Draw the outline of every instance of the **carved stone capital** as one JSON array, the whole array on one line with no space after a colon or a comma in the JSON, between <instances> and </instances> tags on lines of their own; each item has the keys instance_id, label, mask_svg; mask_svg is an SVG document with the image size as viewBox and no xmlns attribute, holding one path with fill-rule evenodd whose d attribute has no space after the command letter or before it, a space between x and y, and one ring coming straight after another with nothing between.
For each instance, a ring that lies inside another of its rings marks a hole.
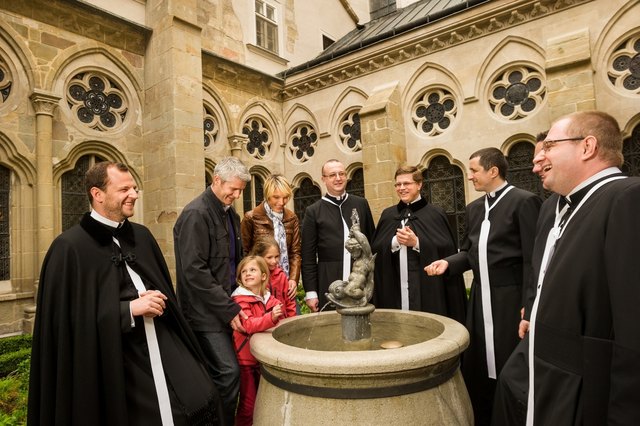
<instances>
[{"instance_id":1,"label":"carved stone capital","mask_svg":"<svg viewBox=\"0 0 640 426\"><path fill-rule=\"evenodd\" d=\"M244 144L248 143L248 135L235 133L228 136L228 141L230 146L231 152L233 156L238 156L241 149Z\"/></svg>"},{"instance_id":2,"label":"carved stone capital","mask_svg":"<svg viewBox=\"0 0 640 426\"><path fill-rule=\"evenodd\" d=\"M61 98L56 95L36 89L33 92L30 97L30 101L31 100L37 115L41 115L40 114L52 116Z\"/></svg>"}]
</instances>

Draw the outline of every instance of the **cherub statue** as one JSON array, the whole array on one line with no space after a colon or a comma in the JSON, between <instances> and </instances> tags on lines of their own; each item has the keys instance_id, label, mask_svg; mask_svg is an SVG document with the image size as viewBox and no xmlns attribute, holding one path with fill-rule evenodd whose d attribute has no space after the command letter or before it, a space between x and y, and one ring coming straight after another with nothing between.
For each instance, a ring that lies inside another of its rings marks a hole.
<instances>
[{"instance_id":1,"label":"cherub statue","mask_svg":"<svg viewBox=\"0 0 640 426\"><path fill-rule=\"evenodd\" d=\"M352 225L347 239L345 243L345 247L350 254L353 262L351 272L347 281L339 280L334 281L329 287L329 292L325 295L331 303L338 307L344 308L365 306L372 297L374 285L374 273L373 275L376 254L372 255L370 245L365 235L360 231L359 218L356 208L352 210Z\"/></svg>"}]
</instances>

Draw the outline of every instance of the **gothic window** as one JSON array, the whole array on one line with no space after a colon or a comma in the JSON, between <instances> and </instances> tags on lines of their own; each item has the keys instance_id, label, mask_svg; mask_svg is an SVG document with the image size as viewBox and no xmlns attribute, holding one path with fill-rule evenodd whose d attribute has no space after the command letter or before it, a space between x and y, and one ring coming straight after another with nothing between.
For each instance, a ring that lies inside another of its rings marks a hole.
<instances>
[{"instance_id":1,"label":"gothic window","mask_svg":"<svg viewBox=\"0 0 640 426\"><path fill-rule=\"evenodd\" d=\"M445 210L450 226L455 236L457 236L458 248L462 242L465 230L465 215L466 211L465 192L465 181L462 170L458 167L451 164L447 158L443 156L438 156L431 161L429 166L423 173L424 182L423 187L423 192L429 201Z\"/></svg>"},{"instance_id":2,"label":"gothic window","mask_svg":"<svg viewBox=\"0 0 640 426\"><path fill-rule=\"evenodd\" d=\"M70 228L79 222L85 212L89 211L90 204L88 198L85 187L85 174L88 169L96 163L104 160L103 158L92 155L85 155L78 160L73 170L68 171L62 175L61 184L62 230L64 231Z\"/></svg>"},{"instance_id":3,"label":"gothic window","mask_svg":"<svg viewBox=\"0 0 640 426\"><path fill-rule=\"evenodd\" d=\"M264 159L268 153L271 145L271 137L269 128L262 119L255 117L246 121L243 127L243 134L247 135L248 139L246 147L247 152L256 159Z\"/></svg>"},{"instance_id":4,"label":"gothic window","mask_svg":"<svg viewBox=\"0 0 640 426\"><path fill-rule=\"evenodd\" d=\"M318 139L315 129L310 124L301 124L294 129L289 139L289 149L292 157L300 163L303 163L307 161L314 155Z\"/></svg>"},{"instance_id":5,"label":"gothic window","mask_svg":"<svg viewBox=\"0 0 640 426\"><path fill-rule=\"evenodd\" d=\"M321 190L314 184L310 178L306 178L302 180L299 188L294 190L294 209L301 225L303 223L304 213L307 208L322 197Z\"/></svg>"},{"instance_id":6,"label":"gothic window","mask_svg":"<svg viewBox=\"0 0 640 426\"><path fill-rule=\"evenodd\" d=\"M622 167L622 171L629 176L640 176L640 123L633 129L631 137L624 140L623 147L624 163Z\"/></svg>"},{"instance_id":7,"label":"gothic window","mask_svg":"<svg viewBox=\"0 0 640 426\"><path fill-rule=\"evenodd\" d=\"M10 71L6 64L4 60L0 56L0 105L2 105L10 95L12 87L12 80Z\"/></svg>"},{"instance_id":8,"label":"gothic window","mask_svg":"<svg viewBox=\"0 0 640 426\"><path fill-rule=\"evenodd\" d=\"M362 150L361 135L361 128L360 119L358 111L353 111L348 113L343 118L339 130L339 135L343 146L348 150L352 152L356 152Z\"/></svg>"},{"instance_id":9,"label":"gothic window","mask_svg":"<svg viewBox=\"0 0 640 426\"><path fill-rule=\"evenodd\" d=\"M528 142L518 142L511 147L508 156L508 162L509 166L507 174L507 181L517 187L529 191L536 194L545 199L548 195L542 186L542 182L538 176L532 172L535 146Z\"/></svg>"},{"instance_id":10,"label":"gothic window","mask_svg":"<svg viewBox=\"0 0 640 426\"><path fill-rule=\"evenodd\" d=\"M360 169L355 170L352 175L347 184L346 188L346 192L362 197L364 197L364 185L363 168L358 168Z\"/></svg>"},{"instance_id":11,"label":"gothic window","mask_svg":"<svg viewBox=\"0 0 640 426\"><path fill-rule=\"evenodd\" d=\"M10 280L10 232L9 219L10 197L10 179L11 173L9 169L1 165L0 166L0 280Z\"/></svg>"},{"instance_id":12,"label":"gothic window","mask_svg":"<svg viewBox=\"0 0 640 426\"><path fill-rule=\"evenodd\" d=\"M260 0L255 0L256 26L256 44L259 46L276 54L278 53L278 39L277 12L276 8L267 2Z\"/></svg>"},{"instance_id":13,"label":"gothic window","mask_svg":"<svg viewBox=\"0 0 640 426\"><path fill-rule=\"evenodd\" d=\"M517 120L528 116L537 108L541 105L546 96L546 88L543 83L543 77L541 73L530 67L524 66L520 66L508 70L498 77L491 86L489 93L489 101L491 108L496 115L511 120Z\"/></svg>"},{"instance_id":14,"label":"gothic window","mask_svg":"<svg viewBox=\"0 0 640 426\"><path fill-rule=\"evenodd\" d=\"M203 122L204 142L204 147L206 148L213 144L217 139L219 128L218 120L215 114L211 111L205 106L203 109L203 113L204 118Z\"/></svg>"},{"instance_id":15,"label":"gothic window","mask_svg":"<svg viewBox=\"0 0 640 426\"><path fill-rule=\"evenodd\" d=\"M435 88L426 91L417 99L412 108L412 120L418 132L427 136L436 136L448 129L455 118L457 113L457 106L454 97L452 93L444 89Z\"/></svg>"},{"instance_id":16,"label":"gothic window","mask_svg":"<svg viewBox=\"0 0 640 426\"><path fill-rule=\"evenodd\" d=\"M264 197L263 190L264 181L262 177L258 174L252 173L252 178L250 182L248 182L243 192L243 209L246 213L251 210L263 201Z\"/></svg>"},{"instance_id":17,"label":"gothic window","mask_svg":"<svg viewBox=\"0 0 640 426\"><path fill-rule=\"evenodd\" d=\"M616 88L623 89L635 94L640 94L640 34L628 39L619 46L613 53L609 66L608 75L611 82Z\"/></svg>"}]
</instances>

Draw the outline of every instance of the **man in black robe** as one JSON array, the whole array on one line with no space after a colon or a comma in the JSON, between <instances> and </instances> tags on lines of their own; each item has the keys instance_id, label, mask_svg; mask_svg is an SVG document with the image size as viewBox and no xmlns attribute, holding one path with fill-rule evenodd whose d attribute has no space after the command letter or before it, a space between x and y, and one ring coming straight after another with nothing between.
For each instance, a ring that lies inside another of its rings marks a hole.
<instances>
[{"instance_id":1,"label":"man in black robe","mask_svg":"<svg viewBox=\"0 0 640 426\"><path fill-rule=\"evenodd\" d=\"M352 224L352 211L356 208L359 218L361 231L371 242L375 227L368 202L363 198L346 192L347 178L344 166L340 161L332 159L325 162L322 168L322 178L327 190L326 195L306 209L303 221L302 232L302 282L306 293L305 298L307 304L312 311L316 312L328 302L325 295L330 285L335 280L347 280L352 264L343 260L351 258L344 245Z\"/></svg>"},{"instance_id":2,"label":"man in black robe","mask_svg":"<svg viewBox=\"0 0 640 426\"><path fill-rule=\"evenodd\" d=\"M523 298L531 281L531 257L535 235L535 228L541 201L537 195L514 187L506 182L507 160L498 148L486 148L471 154L469 166L469 178L477 191L486 192L485 196L467 205L466 220L466 233L460 252L443 260L439 260L424 268L429 275L458 274L472 268L474 274L466 320L466 324L470 334L470 344L462 359L462 371L473 406L476 425L489 425L497 376L519 341L518 329L524 304Z\"/></svg>"},{"instance_id":3,"label":"man in black robe","mask_svg":"<svg viewBox=\"0 0 640 426\"><path fill-rule=\"evenodd\" d=\"M100 424L121 425L205 425L218 424L220 405L217 391L208 376L199 346L177 306L168 270L160 249L148 229L141 225L129 222L137 196L137 186L126 166L118 163L104 162L95 165L86 174L87 190L92 208L79 223L56 238L44 259L40 279L31 363L28 415L29 425L96 425Z\"/></svg>"},{"instance_id":4,"label":"man in black robe","mask_svg":"<svg viewBox=\"0 0 640 426\"><path fill-rule=\"evenodd\" d=\"M543 203L540 210L536 227L536 234L532 256L532 285L528 286L523 309L523 319L521 320L518 334L522 341L518 344L505 364L498 378L494 400L494 408L492 412L492 426L498 426L525 425L528 385L528 371L519 367L523 364L528 365L528 332L530 315L536 293L536 286L544 253L544 247L549 233L554 224L555 212L558 201L558 195L553 193ZM547 135L547 131L537 134L532 172L538 175L544 182L544 173L548 165L544 156L543 143Z\"/></svg>"},{"instance_id":5,"label":"man in black robe","mask_svg":"<svg viewBox=\"0 0 640 426\"><path fill-rule=\"evenodd\" d=\"M466 305L466 294L464 281L461 275L444 276L429 276L423 272L423 267L434 261L451 255L457 252L457 247L445 213L442 209L429 203L421 195L423 177L417 167L401 166L395 173L395 187L400 200L398 204L384 210L377 225L372 244L372 252L377 253L375 271L375 289L372 303L379 308L401 309L428 312L447 316L464 324Z\"/></svg>"},{"instance_id":6,"label":"man in black robe","mask_svg":"<svg viewBox=\"0 0 640 426\"><path fill-rule=\"evenodd\" d=\"M545 258L541 265L536 296L532 309L529 333L523 344L528 344L528 357L510 358L500 379L500 386L517 381L525 373L529 378L526 418L524 422L517 406L511 404L512 398L496 399L494 423L515 425L636 424L640 416L640 338L633 316L640 302L640 267L635 248L640 237L640 178L624 178L618 168L622 163L622 137L617 122L607 114L595 110L569 114L553 124L544 143L546 164L543 176L544 187L559 194L550 240L545 246Z\"/></svg>"}]
</instances>

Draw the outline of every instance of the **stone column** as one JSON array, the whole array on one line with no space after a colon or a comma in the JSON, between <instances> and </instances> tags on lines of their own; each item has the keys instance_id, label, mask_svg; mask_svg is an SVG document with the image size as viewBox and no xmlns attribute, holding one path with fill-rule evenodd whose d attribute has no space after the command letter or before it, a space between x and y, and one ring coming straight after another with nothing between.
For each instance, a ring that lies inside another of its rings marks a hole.
<instances>
[{"instance_id":1,"label":"stone column","mask_svg":"<svg viewBox=\"0 0 640 426\"><path fill-rule=\"evenodd\" d=\"M247 144L248 140L248 136L242 133L232 133L228 138L231 154L234 157L239 158L241 157L242 147ZM236 211L240 215L241 219L244 213L243 198L241 197L235 201L233 206ZM250 183L246 184L250 186Z\"/></svg>"},{"instance_id":2,"label":"stone column","mask_svg":"<svg viewBox=\"0 0 640 426\"><path fill-rule=\"evenodd\" d=\"M361 122L361 134L363 149L363 169L365 185L365 192L371 208L373 217L377 220L383 209L398 202L394 189L394 174L398 166L406 161L406 142L400 102L400 93L396 82L388 84L376 87L359 113Z\"/></svg>"},{"instance_id":3,"label":"stone column","mask_svg":"<svg viewBox=\"0 0 640 426\"><path fill-rule=\"evenodd\" d=\"M36 207L37 241L37 269L41 267L44 257L54 237L54 222L53 181L52 136L53 114L61 97L35 89L30 97L36 113L36 157L37 183L36 194L37 198Z\"/></svg>"},{"instance_id":4,"label":"stone column","mask_svg":"<svg viewBox=\"0 0 640 426\"><path fill-rule=\"evenodd\" d=\"M173 246L173 227L180 210L202 191L205 170L204 163L202 79L201 30L197 23L198 0L167 0L162 1L146 1L147 25L153 29L145 56L145 100L143 121L145 125L143 158L144 168L144 222L150 229L160 245L172 273L176 270Z\"/></svg>"},{"instance_id":5,"label":"stone column","mask_svg":"<svg viewBox=\"0 0 640 426\"><path fill-rule=\"evenodd\" d=\"M583 110L591 110L596 109L594 79L594 71L591 65L591 58L589 30L585 28L578 31L547 40L547 55L546 70L548 89L548 107L551 121L570 113Z\"/></svg>"}]
</instances>

